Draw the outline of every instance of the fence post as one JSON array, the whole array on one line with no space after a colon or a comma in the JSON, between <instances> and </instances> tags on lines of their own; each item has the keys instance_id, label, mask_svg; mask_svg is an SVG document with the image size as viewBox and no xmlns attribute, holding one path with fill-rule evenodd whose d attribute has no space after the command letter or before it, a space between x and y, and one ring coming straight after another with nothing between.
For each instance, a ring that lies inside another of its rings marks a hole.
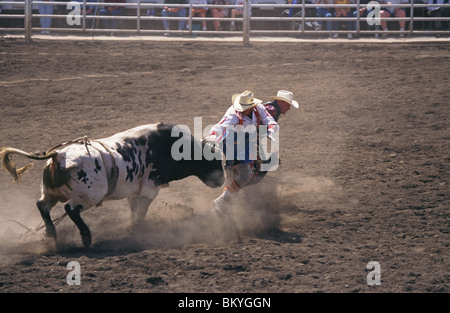
<instances>
[{"instance_id":1,"label":"fence post","mask_svg":"<svg viewBox=\"0 0 450 313\"><path fill-rule=\"evenodd\" d=\"M137 3L137 13L136 11L137 17L136 25L137 29L137 34L139 34L141 29L141 9L140 4L141 6L141 0L138 0Z\"/></svg>"},{"instance_id":2,"label":"fence post","mask_svg":"<svg viewBox=\"0 0 450 313\"><path fill-rule=\"evenodd\" d=\"M250 21L250 17L249 10L251 9L250 7L249 0L245 0L244 2L243 13L243 42L245 46L248 46L249 44Z\"/></svg>"},{"instance_id":3,"label":"fence post","mask_svg":"<svg viewBox=\"0 0 450 313\"><path fill-rule=\"evenodd\" d=\"M359 36L360 32L360 16L361 18L360 13L360 0L357 0L357 5L356 10L357 14L356 18L357 18L356 22L356 26L357 36Z\"/></svg>"},{"instance_id":4,"label":"fence post","mask_svg":"<svg viewBox=\"0 0 450 313\"><path fill-rule=\"evenodd\" d=\"M302 33L306 32L305 31L305 10L306 12L305 5L305 0L302 0L302 22L301 20ZM294 24L295 26L295 23Z\"/></svg>"},{"instance_id":5,"label":"fence post","mask_svg":"<svg viewBox=\"0 0 450 313\"><path fill-rule=\"evenodd\" d=\"M410 18L409 29L411 36L413 33L413 28L414 12L414 0L411 0L410 14Z\"/></svg>"},{"instance_id":6,"label":"fence post","mask_svg":"<svg viewBox=\"0 0 450 313\"><path fill-rule=\"evenodd\" d=\"M25 40L28 42L32 41L31 35L32 25L32 0L25 0L25 19L24 23L25 29Z\"/></svg>"},{"instance_id":7,"label":"fence post","mask_svg":"<svg viewBox=\"0 0 450 313\"><path fill-rule=\"evenodd\" d=\"M86 8L87 10L86 5L87 0L83 0L83 20L82 24L83 32L86 32Z\"/></svg>"},{"instance_id":8,"label":"fence post","mask_svg":"<svg viewBox=\"0 0 450 313\"><path fill-rule=\"evenodd\" d=\"M193 6L192 1L189 1L189 6L188 11L189 9L189 13L188 15L189 19L188 24L189 22L189 35L192 35L192 29L193 25L192 20L193 15L192 10Z\"/></svg>"}]
</instances>

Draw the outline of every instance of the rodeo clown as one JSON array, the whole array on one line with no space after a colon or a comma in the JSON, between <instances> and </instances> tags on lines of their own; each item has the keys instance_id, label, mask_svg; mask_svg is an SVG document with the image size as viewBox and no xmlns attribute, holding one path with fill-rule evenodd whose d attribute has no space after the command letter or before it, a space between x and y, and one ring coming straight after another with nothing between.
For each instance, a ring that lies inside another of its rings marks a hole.
<instances>
[{"instance_id":1,"label":"rodeo clown","mask_svg":"<svg viewBox=\"0 0 450 313\"><path fill-rule=\"evenodd\" d=\"M232 104L218 124L214 125L210 131L208 141L214 141L218 144L223 143L223 155L226 156L225 169L229 173L232 169L236 171L236 175L229 185L225 187L223 192L214 202L213 212L220 214L226 213L225 204L230 202L232 195L238 191L248 183L252 178L252 171L251 164L256 158L256 144L250 144L250 137L257 138L246 133L244 142L238 139L237 132L242 129L246 132L254 132L253 135L256 135L257 127L262 124L267 125L267 136L273 140L274 133L277 132L279 127L277 123L264 107L261 100L255 98L251 91L246 90L240 94L234 94L232 97ZM227 149L233 149L233 155L230 157L227 153Z\"/></svg>"}]
</instances>

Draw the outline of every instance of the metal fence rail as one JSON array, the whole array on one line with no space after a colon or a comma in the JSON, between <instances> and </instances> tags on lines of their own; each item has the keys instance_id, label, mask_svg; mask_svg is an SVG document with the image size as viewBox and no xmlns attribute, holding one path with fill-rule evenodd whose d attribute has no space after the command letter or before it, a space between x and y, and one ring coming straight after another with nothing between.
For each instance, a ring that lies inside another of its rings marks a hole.
<instances>
[{"instance_id":1,"label":"metal fence rail","mask_svg":"<svg viewBox=\"0 0 450 313\"><path fill-rule=\"evenodd\" d=\"M41 31L45 28L33 26L35 20L41 18L70 19L76 15L79 19L80 23L74 27L51 28L51 31L76 33L96 33L107 32L145 34L177 33L193 35L235 35L240 33L235 31L201 31L193 29L193 23L204 21L210 22L215 21L228 22L232 21L242 23L242 34L244 43L248 43L251 35L263 34L271 36L285 35L342 33L361 34L373 34L375 30L362 30L360 26L368 21L366 17L360 15L360 8L366 8L366 4L361 4L359 0L354 4L310 4L302 0L301 4L250 4L249 0L245 0L243 5L211 5L173 4L169 7L187 8L188 13L186 17L166 17L154 15L150 16L141 14L141 10L148 10L161 9L168 5L155 3L146 3L139 0L135 3L124 3L90 2L86 0L79 2L80 11L70 15L66 14L37 14L32 11L41 5L63 6L69 10L75 9L72 2L58 2L26 0L22 1L1 1L0 5L12 5L17 8L23 8L23 14L0 14L0 19L16 19L23 20L23 27L9 28L0 28L0 31L17 32L23 32L26 39L31 40L33 31ZM414 28L416 22L434 22L438 20L450 24L450 17L433 17L415 16L414 9L426 8L433 5L421 3L416 3L412 0L407 4L381 4L381 9L396 7L403 8L409 13L409 17L379 17L379 20L398 21L404 21L409 23L408 29L402 31L394 30L385 31L377 29L376 33L409 34L450 34L450 29L444 30L418 30ZM243 9L242 17L236 18L193 17L191 9L196 7L219 8L225 8L229 9L236 8ZM346 7L355 12L353 17L326 17L306 16L306 11L317 7L328 8ZM353 22L356 26L354 30L308 30L305 26L306 22L322 22L326 21ZM189 22L189 28L184 30L143 29L142 23L148 21L164 21L184 21ZM298 24L298 29L251 29L251 23L257 23L272 22L272 24L294 22ZM301 16L255 16L251 12L258 9L267 11L277 12L290 9L301 10ZM98 23L103 20L134 21L131 27L123 27L116 29L110 29L98 28ZM108 16L98 15L99 9L107 6L124 7L127 11L127 15L117 16ZM87 8L95 8L96 14L90 15L85 13ZM440 5L450 10L450 4ZM91 25L87 27L89 20Z\"/></svg>"}]
</instances>

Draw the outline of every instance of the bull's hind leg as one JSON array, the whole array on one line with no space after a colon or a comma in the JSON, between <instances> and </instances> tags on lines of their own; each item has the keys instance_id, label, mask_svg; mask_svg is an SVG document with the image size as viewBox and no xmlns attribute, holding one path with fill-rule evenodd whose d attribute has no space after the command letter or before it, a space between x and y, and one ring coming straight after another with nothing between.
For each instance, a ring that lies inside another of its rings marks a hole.
<instances>
[{"instance_id":1,"label":"bull's hind leg","mask_svg":"<svg viewBox=\"0 0 450 313\"><path fill-rule=\"evenodd\" d=\"M56 230L50 216L50 210L51 210L53 206L55 206L58 201L58 199L49 199L43 196L41 199L36 202L36 204L38 208L45 225L46 229L46 236L53 238L56 242Z\"/></svg>"},{"instance_id":2,"label":"bull's hind leg","mask_svg":"<svg viewBox=\"0 0 450 313\"><path fill-rule=\"evenodd\" d=\"M84 222L81 217L81 211L84 207L82 205L78 205L74 208L71 207L73 206L69 203L68 202L65 206L65 210L67 214L70 218L75 224L78 228L80 232L80 234L82 238L83 245L87 248L90 246L91 242L91 233L88 227Z\"/></svg>"}]
</instances>

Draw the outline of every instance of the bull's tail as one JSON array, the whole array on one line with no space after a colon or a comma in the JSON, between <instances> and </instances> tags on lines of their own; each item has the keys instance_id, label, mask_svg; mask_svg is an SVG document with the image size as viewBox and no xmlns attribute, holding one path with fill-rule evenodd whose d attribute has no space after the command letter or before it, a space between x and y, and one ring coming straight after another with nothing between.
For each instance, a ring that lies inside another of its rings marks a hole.
<instances>
[{"instance_id":1,"label":"bull's tail","mask_svg":"<svg viewBox=\"0 0 450 313\"><path fill-rule=\"evenodd\" d=\"M17 169L15 164L12 161L12 155L16 154L24 156L30 159L39 160L44 160L55 157L57 154L57 152L53 150L42 154L33 153L35 154L30 153L17 149L9 147L4 147L0 149L0 160L2 164L3 169L11 174L15 181L19 180L24 173L34 164L30 163L22 167Z\"/></svg>"}]
</instances>

